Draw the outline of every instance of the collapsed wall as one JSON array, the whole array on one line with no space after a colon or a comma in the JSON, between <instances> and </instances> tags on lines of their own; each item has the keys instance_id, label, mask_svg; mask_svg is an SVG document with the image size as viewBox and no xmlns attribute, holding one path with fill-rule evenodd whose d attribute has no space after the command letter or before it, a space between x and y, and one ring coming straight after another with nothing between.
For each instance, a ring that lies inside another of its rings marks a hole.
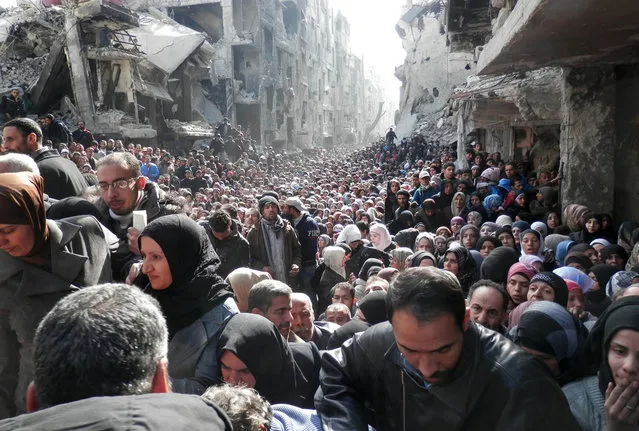
<instances>
[{"instance_id":1,"label":"collapsed wall","mask_svg":"<svg viewBox=\"0 0 639 431\"><path fill-rule=\"evenodd\" d=\"M406 53L404 64L396 68L396 76L402 82L399 111L395 121L397 126L398 136L409 136L413 133L422 133L433 130L434 138L444 144L455 135L456 125L449 118L449 98L456 86L464 84L467 78L475 72L475 65L472 52L450 52L444 23L444 9L440 7L438 2L424 2L425 5L409 7L396 27Z\"/></svg>"}]
</instances>

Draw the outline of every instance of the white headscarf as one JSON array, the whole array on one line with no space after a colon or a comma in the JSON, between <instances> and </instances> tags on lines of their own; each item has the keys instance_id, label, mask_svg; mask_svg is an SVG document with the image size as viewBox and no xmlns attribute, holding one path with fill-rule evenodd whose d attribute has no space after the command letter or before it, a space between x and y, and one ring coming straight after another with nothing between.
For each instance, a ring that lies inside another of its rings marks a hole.
<instances>
[{"instance_id":1,"label":"white headscarf","mask_svg":"<svg viewBox=\"0 0 639 431\"><path fill-rule=\"evenodd\" d=\"M345 257L345 251L342 247L334 246L328 246L323 251L323 257L325 265L332 270L340 275L345 279L346 277L346 271L343 265L344 255Z\"/></svg>"},{"instance_id":2,"label":"white headscarf","mask_svg":"<svg viewBox=\"0 0 639 431\"><path fill-rule=\"evenodd\" d=\"M380 246L373 245L377 250L383 251L391 245L392 241L391 236L386 226L380 223L377 223L370 226L370 233L374 232L380 235Z\"/></svg>"}]
</instances>

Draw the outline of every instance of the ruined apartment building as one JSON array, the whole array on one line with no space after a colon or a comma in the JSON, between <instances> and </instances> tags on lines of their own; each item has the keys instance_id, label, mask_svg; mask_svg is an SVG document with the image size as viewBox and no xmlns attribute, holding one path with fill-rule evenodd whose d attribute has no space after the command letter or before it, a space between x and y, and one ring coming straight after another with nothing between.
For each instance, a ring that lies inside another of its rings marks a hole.
<instances>
[{"instance_id":1,"label":"ruined apartment building","mask_svg":"<svg viewBox=\"0 0 639 431\"><path fill-rule=\"evenodd\" d=\"M260 145L284 149L360 145L377 126L384 99L379 82L349 48L349 24L343 16L329 8L327 0L92 0L58 6L54 0L45 5L36 7L30 4L0 13L0 39L6 56L0 88L3 92L18 85L29 94L35 114L55 110L72 122L82 118L94 133L120 137L142 143L189 148L195 142L212 138L215 132L213 125L226 116L242 128Z\"/></svg>"},{"instance_id":2,"label":"ruined apartment building","mask_svg":"<svg viewBox=\"0 0 639 431\"><path fill-rule=\"evenodd\" d=\"M477 139L490 151L501 151L505 158L521 159L524 151L528 152L536 168L553 165L559 160L563 177L561 194L562 204L576 203L586 205L595 212L611 212L617 221L639 219L639 182L635 181L639 156L639 1L627 0L611 3L603 0L448 0L446 29L451 52L474 53L477 76L473 77L452 96L457 111L459 152L467 141Z\"/></svg>"}]
</instances>

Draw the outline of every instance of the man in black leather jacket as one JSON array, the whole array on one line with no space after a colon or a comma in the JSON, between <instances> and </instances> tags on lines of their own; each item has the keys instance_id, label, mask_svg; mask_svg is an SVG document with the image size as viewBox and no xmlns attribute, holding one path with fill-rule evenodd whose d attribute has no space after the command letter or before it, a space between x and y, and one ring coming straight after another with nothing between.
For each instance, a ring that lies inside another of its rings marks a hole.
<instances>
[{"instance_id":1,"label":"man in black leather jacket","mask_svg":"<svg viewBox=\"0 0 639 431\"><path fill-rule=\"evenodd\" d=\"M438 269L424 267L409 269L399 275L388 292L386 301L389 321L374 326L343 344L341 348L323 354L320 378L321 386L315 397L315 405L326 430L366 430L369 424L379 431L392 430L579 430L561 390L542 364L502 336L473 323L466 314L463 294L458 282L452 274Z\"/></svg>"}]
</instances>

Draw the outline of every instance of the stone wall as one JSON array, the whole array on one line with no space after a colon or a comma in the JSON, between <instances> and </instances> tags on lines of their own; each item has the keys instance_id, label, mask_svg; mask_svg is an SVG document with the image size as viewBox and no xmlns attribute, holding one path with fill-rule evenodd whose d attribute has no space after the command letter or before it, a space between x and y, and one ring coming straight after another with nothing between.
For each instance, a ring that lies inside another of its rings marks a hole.
<instances>
[{"instance_id":1,"label":"stone wall","mask_svg":"<svg viewBox=\"0 0 639 431\"><path fill-rule=\"evenodd\" d=\"M614 190L615 198L615 216L620 220L639 220L639 183L637 175L637 169L639 162L639 64L620 66L616 68L616 133L614 174L615 186Z\"/></svg>"},{"instance_id":2,"label":"stone wall","mask_svg":"<svg viewBox=\"0 0 639 431\"><path fill-rule=\"evenodd\" d=\"M564 70L564 82L562 88L562 126L560 142L561 160L563 166L562 201L563 206L572 203L585 205L595 212L609 212L613 209L615 178L614 172L615 148L615 122L616 87L613 67L603 68L576 68Z\"/></svg>"}]
</instances>

